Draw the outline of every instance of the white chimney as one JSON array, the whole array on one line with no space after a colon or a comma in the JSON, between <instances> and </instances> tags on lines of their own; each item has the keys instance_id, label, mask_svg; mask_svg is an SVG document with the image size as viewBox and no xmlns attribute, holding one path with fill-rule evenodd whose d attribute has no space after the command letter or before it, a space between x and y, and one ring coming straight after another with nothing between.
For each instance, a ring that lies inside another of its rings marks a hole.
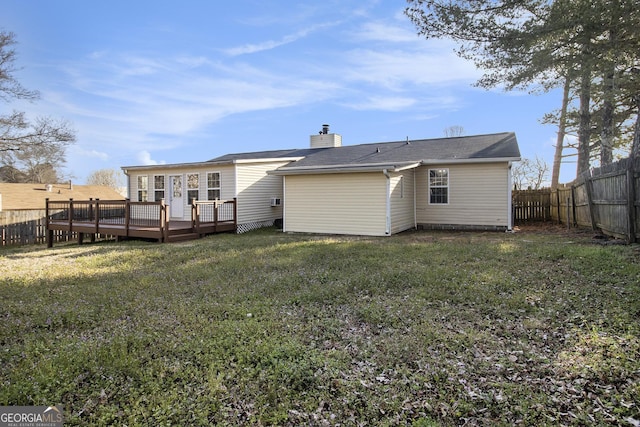
<instances>
[{"instance_id":1,"label":"white chimney","mask_svg":"<svg viewBox=\"0 0 640 427\"><path fill-rule=\"evenodd\" d=\"M342 144L342 138L340 134L329 133L329 124L323 124L321 130L318 135L310 135L310 148L329 148L340 147Z\"/></svg>"}]
</instances>

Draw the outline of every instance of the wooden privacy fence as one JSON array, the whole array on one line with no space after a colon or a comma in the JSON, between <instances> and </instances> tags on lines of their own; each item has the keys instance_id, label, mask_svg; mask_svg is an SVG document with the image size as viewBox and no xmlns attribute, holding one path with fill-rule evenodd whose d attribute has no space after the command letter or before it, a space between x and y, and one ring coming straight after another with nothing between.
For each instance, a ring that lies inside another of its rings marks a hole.
<instances>
[{"instance_id":1,"label":"wooden privacy fence","mask_svg":"<svg viewBox=\"0 0 640 427\"><path fill-rule=\"evenodd\" d=\"M637 242L640 236L640 158L633 159L627 158L612 164L586 172L570 184L560 187L551 194L551 215L554 220L569 226L577 226L588 227L614 237L625 239L629 242Z\"/></svg>"},{"instance_id":2,"label":"wooden privacy fence","mask_svg":"<svg viewBox=\"0 0 640 427\"><path fill-rule=\"evenodd\" d=\"M514 224L519 224L540 221L548 221L552 219L551 214L551 189L541 189L539 190L514 190L512 193L512 204Z\"/></svg>"},{"instance_id":3,"label":"wooden privacy fence","mask_svg":"<svg viewBox=\"0 0 640 427\"><path fill-rule=\"evenodd\" d=\"M0 212L0 246L22 245L33 244L42 244L46 242L46 210L42 209L37 209L33 210L9 210ZM63 242L72 240L76 238L76 233L59 230L52 235L55 242Z\"/></svg>"}]
</instances>

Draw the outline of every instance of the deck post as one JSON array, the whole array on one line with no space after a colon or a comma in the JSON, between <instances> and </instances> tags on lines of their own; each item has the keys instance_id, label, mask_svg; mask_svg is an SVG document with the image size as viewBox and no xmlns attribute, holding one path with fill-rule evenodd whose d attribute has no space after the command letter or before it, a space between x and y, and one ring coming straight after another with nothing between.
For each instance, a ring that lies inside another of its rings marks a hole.
<instances>
[{"instance_id":1,"label":"deck post","mask_svg":"<svg viewBox=\"0 0 640 427\"><path fill-rule=\"evenodd\" d=\"M91 237L91 241L92 243L96 241L96 236L98 235L99 231L99 216L100 218L99 211L99 200L97 197L95 200L95 208L94 212L95 222L95 230Z\"/></svg>"},{"instance_id":2,"label":"deck post","mask_svg":"<svg viewBox=\"0 0 640 427\"><path fill-rule=\"evenodd\" d=\"M159 242L167 242L169 233L169 224L166 206L164 197L160 199L159 212L160 233L161 237L160 236Z\"/></svg>"},{"instance_id":3,"label":"deck post","mask_svg":"<svg viewBox=\"0 0 640 427\"><path fill-rule=\"evenodd\" d=\"M200 208L201 210L200 205L194 200L192 204L192 231L193 231L198 234L198 237L202 237L202 234L200 232L200 213L201 215Z\"/></svg>"},{"instance_id":4,"label":"deck post","mask_svg":"<svg viewBox=\"0 0 640 427\"><path fill-rule=\"evenodd\" d=\"M70 198L69 201L68 221L69 223L69 232L70 234L73 230L73 218L74 214L73 209L73 198Z\"/></svg>"},{"instance_id":5,"label":"deck post","mask_svg":"<svg viewBox=\"0 0 640 427\"><path fill-rule=\"evenodd\" d=\"M234 232L237 232L237 197L234 197L233 201L234 203L233 213L234 219Z\"/></svg>"},{"instance_id":6,"label":"deck post","mask_svg":"<svg viewBox=\"0 0 640 427\"><path fill-rule=\"evenodd\" d=\"M83 244L84 234L86 234L82 232L78 232L78 244L81 245Z\"/></svg>"},{"instance_id":7,"label":"deck post","mask_svg":"<svg viewBox=\"0 0 640 427\"><path fill-rule=\"evenodd\" d=\"M93 203L93 198L89 198L88 209L87 215L87 219L90 220L94 218L94 212Z\"/></svg>"},{"instance_id":8,"label":"deck post","mask_svg":"<svg viewBox=\"0 0 640 427\"><path fill-rule=\"evenodd\" d=\"M126 198L128 199L125 199L125 236L127 237L129 236L130 216L130 199Z\"/></svg>"},{"instance_id":9,"label":"deck post","mask_svg":"<svg viewBox=\"0 0 640 427\"><path fill-rule=\"evenodd\" d=\"M214 211L213 210L214 228L214 232L217 232L218 230L219 205L218 200L215 200L213 205Z\"/></svg>"},{"instance_id":10,"label":"deck post","mask_svg":"<svg viewBox=\"0 0 640 427\"><path fill-rule=\"evenodd\" d=\"M49 202L49 198L45 198L45 224L47 235L47 247L52 249L53 245L53 230L50 229L50 215Z\"/></svg>"}]
</instances>

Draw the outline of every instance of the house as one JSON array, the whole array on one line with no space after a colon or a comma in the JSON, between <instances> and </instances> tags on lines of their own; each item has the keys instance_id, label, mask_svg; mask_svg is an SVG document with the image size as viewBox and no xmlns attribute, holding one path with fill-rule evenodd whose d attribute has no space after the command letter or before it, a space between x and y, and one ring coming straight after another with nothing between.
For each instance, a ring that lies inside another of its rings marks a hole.
<instances>
[{"instance_id":1,"label":"house","mask_svg":"<svg viewBox=\"0 0 640 427\"><path fill-rule=\"evenodd\" d=\"M205 162L165 165L122 167L128 178L128 188L131 199L140 201L165 199L170 206L171 218L186 220L189 213L187 206L193 198L207 200L237 198L238 233L282 221L283 231L384 236L415 228L510 230L512 226L511 211L511 163L521 159L515 134L511 132L450 138L411 140L343 146L341 135L330 132L326 124L320 133L310 137L310 148L234 154L225 155Z\"/></svg>"},{"instance_id":2,"label":"house","mask_svg":"<svg viewBox=\"0 0 640 427\"><path fill-rule=\"evenodd\" d=\"M46 241L46 200L57 201L100 199L101 200L124 200L123 196L117 191L109 187L88 185L74 185L70 182L66 184L0 183L0 246L19 244L25 244L42 243ZM58 233L56 237L57 241L67 240L71 234L64 234Z\"/></svg>"},{"instance_id":3,"label":"house","mask_svg":"<svg viewBox=\"0 0 640 427\"><path fill-rule=\"evenodd\" d=\"M119 192L107 186L85 185L75 185L70 182L63 184L8 183L0 183L0 211L4 211L45 210L46 199L59 201L68 200L72 198L78 200L100 199L103 200L123 200L124 198Z\"/></svg>"},{"instance_id":4,"label":"house","mask_svg":"<svg viewBox=\"0 0 640 427\"><path fill-rule=\"evenodd\" d=\"M273 225L275 221L282 218L282 177L269 175L267 172L301 159L308 150L279 150L222 156L208 161L192 163L172 164L145 166L126 166L121 168L127 177L129 197L132 201L157 201L164 200L169 206L169 220L191 221L191 212L189 206L193 200L224 200L237 198L237 232L242 233L254 229Z\"/></svg>"}]
</instances>

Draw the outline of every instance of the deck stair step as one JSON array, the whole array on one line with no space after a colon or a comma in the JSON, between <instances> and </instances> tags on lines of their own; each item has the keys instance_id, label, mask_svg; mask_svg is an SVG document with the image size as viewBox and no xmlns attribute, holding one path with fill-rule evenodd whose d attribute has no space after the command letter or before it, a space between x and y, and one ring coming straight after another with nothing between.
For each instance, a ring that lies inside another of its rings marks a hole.
<instances>
[{"instance_id":1,"label":"deck stair step","mask_svg":"<svg viewBox=\"0 0 640 427\"><path fill-rule=\"evenodd\" d=\"M199 239L200 235L197 233L183 233L181 234L170 234L168 237L168 242L175 242L191 240Z\"/></svg>"}]
</instances>

